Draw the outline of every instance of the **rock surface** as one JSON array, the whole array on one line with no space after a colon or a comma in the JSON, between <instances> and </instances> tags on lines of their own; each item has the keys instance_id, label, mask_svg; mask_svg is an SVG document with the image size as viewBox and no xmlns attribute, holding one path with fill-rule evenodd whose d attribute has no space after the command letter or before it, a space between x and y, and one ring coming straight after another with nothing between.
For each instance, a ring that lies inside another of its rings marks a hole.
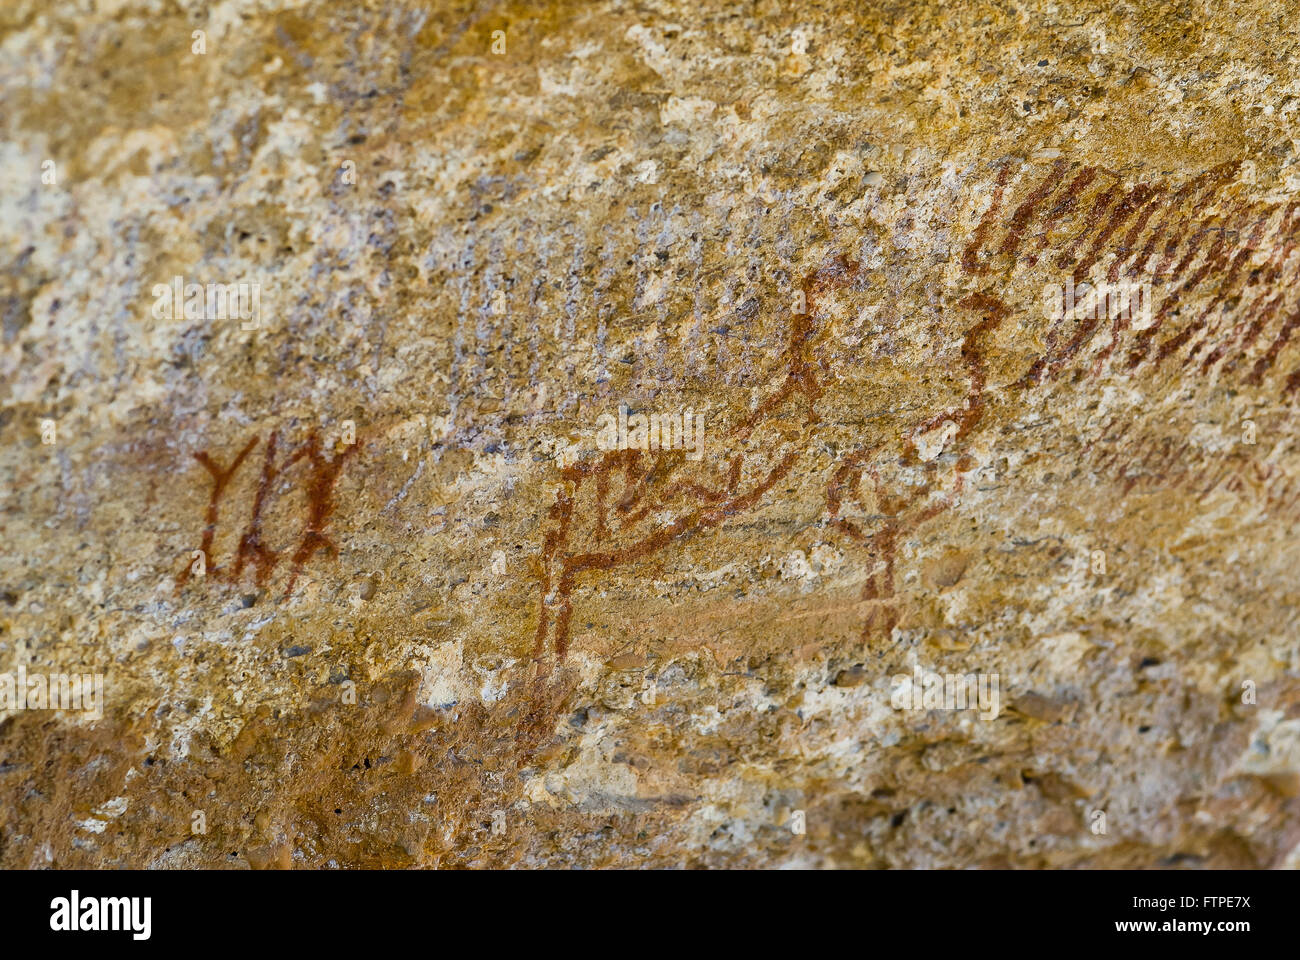
<instances>
[{"instance_id":1,"label":"rock surface","mask_svg":"<svg viewBox=\"0 0 1300 960\"><path fill-rule=\"evenodd\" d=\"M1164 4L680 3L115 2L81 6L10 0L0 12L0 484L0 670L32 676L103 674L103 702L93 711L0 708L0 867L306 867L411 866L1274 867L1300 863L1300 656L1296 646L1300 296L1297 38L1282 6L1257 0L1192 12ZM1141 290L1141 309L1052 310L1043 290ZM933 674L969 679L973 703L931 697ZM634 448L648 414L671 449ZM241 281L257 310L220 310Z\"/></svg>"}]
</instances>

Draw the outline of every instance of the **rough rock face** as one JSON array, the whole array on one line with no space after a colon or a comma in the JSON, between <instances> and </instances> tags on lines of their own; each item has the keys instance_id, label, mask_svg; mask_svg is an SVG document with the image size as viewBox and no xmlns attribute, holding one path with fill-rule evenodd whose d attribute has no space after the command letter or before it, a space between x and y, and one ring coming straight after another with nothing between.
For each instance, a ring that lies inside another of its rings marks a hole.
<instances>
[{"instance_id":1,"label":"rough rock face","mask_svg":"<svg viewBox=\"0 0 1300 960\"><path fill-rule=\"evenodd\" d=\"M71 4L10 0L0 10L0 483L0 867L711 866L1295 866L1300 859L1300 662L1296 640L1300 451L1294 438L1300 374L1298 52L1286 9L1264 0L1217 6L782 2L400 3L361 0ZM61 699L67 675L102 675L102 698Z\"/></svg>"}]
</instances>

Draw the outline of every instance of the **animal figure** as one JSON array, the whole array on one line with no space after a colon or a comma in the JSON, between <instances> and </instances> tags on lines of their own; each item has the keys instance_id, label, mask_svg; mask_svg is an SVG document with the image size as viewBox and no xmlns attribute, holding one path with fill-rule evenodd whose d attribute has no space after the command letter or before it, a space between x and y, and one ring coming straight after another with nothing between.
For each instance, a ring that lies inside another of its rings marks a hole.
<instances>
[{"instance_id":1,"label":"animal figure","mask_svg":"<svg viewBox=\"0 0 1300 960\"><path fill-rule=\"evenodd\" d=\"M541 548L540 605L533 655L539 663L551 652L562 661L568 652L574 588L585 575L636 562L685 537L699 534L764 503L767 495L812 448L827 361L817 358L819 302L828 292L851 285L862 273L859 265L840 256L802 280L805 311L790 317L788 342L772 379L777 384L750 414L709 445L732 451L721 464L691 463L678 451L615 450L564 468ZM853 452L830 479L827 496L832 528L870 550L875 566L863 589L863 601L877 604L863 632L888 631L898 619L892 607L895 550L902 531L939 513L949 505L960 486L933 500L938 485L938 467L928 464L931 482L897 493L881 482L880 456L888 445L876 444ZM971 302L989 308L989 319L976 325L963 352L971 370L972 393L962 408L942 413L918 425L913 432L920 435L953 419L957 436L964 436L978 419L985 372L976 343L1006 315L1005 308L988 298ZM861 485L869 476L886 519L873 532L840 515L846 499L862 501ZM768 444L746 444L761 428L788 420L794 414L804 436L781 454ZM913 443L905 456L915 461L917 452Z\"/></svg>"},{"instance_id":2,"label":"animal figure","mask_svg":"<svg viewBox=\"0 0 1300 960\"><path fill-rule=\"evenodd\" d=\"M902 538L956 503L976 462L962 446L984 419L991 339L1013 310L989 285L992 277L1004 288L1024 269L1036 267L1073 282L1135 278L1158 284L1164 295L1151 325L1134 330L1130 316L1056 317L1024 373L999 389L1014 401L1059 378L1110 329L1090 365L1094 379L1108 364L1123 374L1151 377L1175 356L1202 375L1229 376L1243 385L1259 386L1300 327L1300 305L1285 306L1300 258L1293 257L1300 220L1300 201L1243 203L1230 199L1238 162L1221 163L1177 185L1160 181L1127 186L1110 170L1058 160L1011 208L1013 163L999 164L988 205L962 251L958 265L969 282L982 288L956 300L970 321L960 350L969 391L960 404L928 415L903 430L901 457L889 438L862 444L834 466L826 487L826 525L867 551L869 571L860 596L867 613L862 636L887 635L899 621L894 560ZM813 445L819 422L816 408L831 361L817 357L819 299L858 280L862 267L841 257L803 279L807 310L791 318L788 345L772 378L778 384L753 413L728 431L720 445L731 450L802 403L804 438L781 455L764 446L732 454L722 465L690 464L677 452L616 451L564 468L542 539L539 614L533 654L539 662L551 653L562 660L568 651L574 586L594 572L628 565L759 506ZM1288 399L1300 388L1300 366L1279 385ZM1200 311L1183 310L1197 291L1210 298ZM898 483L901 471L923 475L922 483ZM865 519L848 516L854 503L865 508ZM951 443L956 452L940 461L936 453Z\"/></svg>"}]
</instances>

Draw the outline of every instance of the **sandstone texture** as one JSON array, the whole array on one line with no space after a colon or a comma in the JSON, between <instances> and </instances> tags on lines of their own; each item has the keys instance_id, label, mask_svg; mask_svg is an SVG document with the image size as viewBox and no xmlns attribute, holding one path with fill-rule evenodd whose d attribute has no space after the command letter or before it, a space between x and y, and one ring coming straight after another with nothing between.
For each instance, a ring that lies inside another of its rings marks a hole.
<instances>
[{"instance_id":1,"label":"sandstone texture","mask_svg":"<svg viewBox=\"0 0 1300 960\"><path fill-rule=\"evenodd\" d=\"M1297 648L1300 340L1300 35L1286 5L1014 2L378 2L374 0L6 0L0 12L0 674L103 676L103 701L92 712L0 699L0 866L197 868L734 867L1292 867L1300 865L1300 652ZM1105 290L1141 290L1143 310L1052 310L1048 290ZM996 696L963 707L923 696L936 673ZM258 308L232 317L208 291L242 282ZM637 449L638 424L674 425L670 449Z\"/></svg>"}]
</instances>

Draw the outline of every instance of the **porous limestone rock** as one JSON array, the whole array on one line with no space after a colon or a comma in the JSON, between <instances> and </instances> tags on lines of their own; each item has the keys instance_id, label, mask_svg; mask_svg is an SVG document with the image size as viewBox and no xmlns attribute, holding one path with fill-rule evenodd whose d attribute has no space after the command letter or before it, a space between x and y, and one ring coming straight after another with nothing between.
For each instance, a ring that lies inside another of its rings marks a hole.
<instances>
[{"instance_id":1,"label":"porous limestone rock","mask_svg":"<svg viewBox=\"0 0 1300 960\"><path fill-rule=\"evenodd\" d=\"M1300 52L1284 6L1048 3L516 2L9 0L0 9L0 533L0 670L15 678L103 675L103 702L58 711L0 693L0 867L1293 866L1300 860L1297 587L1300 175L1296 154Z\"/></svg>"}]
</instances>

